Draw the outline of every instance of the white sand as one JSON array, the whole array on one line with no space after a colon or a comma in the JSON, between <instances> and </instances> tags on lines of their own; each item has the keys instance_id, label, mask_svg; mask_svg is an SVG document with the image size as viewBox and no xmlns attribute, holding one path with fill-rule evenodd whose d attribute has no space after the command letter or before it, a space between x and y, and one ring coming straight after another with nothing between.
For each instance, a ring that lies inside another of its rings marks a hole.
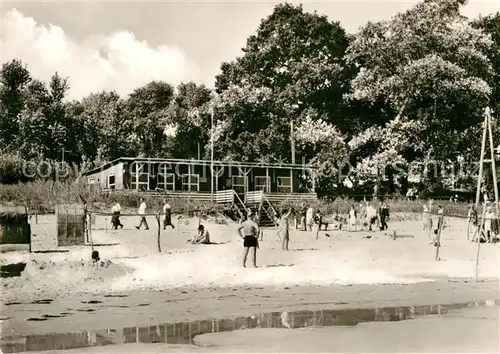
<instances>
[{"instance_id":1,"label":"white sand","mask_svg":"<svg viewBox=\"0 0 500 354\"><path fill-rule=\"evenodd\" d=\"M158 254L156 221L151 217L149 231L137 231L134 227L136 218L122 218L127 230L104 230L104 217L97 221L93 236L94 242L102 244L120 244L112 246L96 246L103 260L109 260L113 263L110 267L98 269L89 265L90 247L70 247L69 253L33 254L14 252L0 255L1 264L29 260L26 270L20 278L2 279L4 301L18 300L19 295L37 297L46 295L63 296L80 292L101 292L105 281L107 291L128 291L192 286L203 287L211 286L224 287L241 285L262 286L353 284L379 284L427 282L445 278L474 278L477 245L466 240L466 220L451 220L451 226L443 231L439 262L435 261L435 249L423 235L420 221L391 222L389 232L365 232L329 231L330 239L321 231L319 240L315 240L315 232L291 231L290 252L282 251L275 230L267 230L258 253L258 269L242 268L241 263L242 243L236 232L237 224L222 225L213 223L206 224L211 234L212 241L223 244L211 245L191 245L185 242L195 234L198 223L197 219L181 220L179 229L162 231L161 242L162 254ZM499 279L500 269L500 245L481 244L479 275L481 279ZM53 223L48 219L33 227L37 238L49 244L54 231ZM393 230L404 237L392 240L390 236ZM373 236L369 239L363 238L369 235Z\"/></svg>"}]
</instances>

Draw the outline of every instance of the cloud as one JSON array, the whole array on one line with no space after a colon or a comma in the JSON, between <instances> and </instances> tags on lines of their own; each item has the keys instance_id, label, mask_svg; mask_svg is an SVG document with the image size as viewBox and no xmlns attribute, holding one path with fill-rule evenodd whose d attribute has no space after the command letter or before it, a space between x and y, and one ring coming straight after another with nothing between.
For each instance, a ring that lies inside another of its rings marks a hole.
<instances>
[{"instance_id":1,"label":"cloud","mask_svg":"<svg viewBox=\"0 0 500 354\"><path fill-rule=\"evenodd\" d=\"M15 58L21 60L26 64L33 77L43 80L48 80L57 71L60 75L69 77L70 91L67 98L78 99L92 92L104 90L115 90L122 95L126 95L138 87L152 80L163 80L175 86L183 81L199 81L200 70L178 47L168 46L150 47L146 41L138 40L132 32L122 31L106 35L90 37L80 43L66 35L62 28L52 25L45 26L36 23L35 19L26 17L16 9L2 15L3 26L0 36L1 59L3 63Z\"/></svg>"}]
</instances>

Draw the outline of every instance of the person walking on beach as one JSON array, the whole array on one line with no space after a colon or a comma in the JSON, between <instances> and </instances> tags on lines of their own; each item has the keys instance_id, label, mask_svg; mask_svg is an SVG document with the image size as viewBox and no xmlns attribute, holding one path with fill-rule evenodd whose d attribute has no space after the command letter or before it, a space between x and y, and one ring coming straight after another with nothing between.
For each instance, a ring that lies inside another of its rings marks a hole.
<instances>
[{"instance_id":1,"label":"person walking on beach","mask_svg":"<svg viewBox=\"0 0 500 354\"><path fill-rule=\"evenodd\" d=\"M373 231L372 228L375 223L377 219L377 212L373 206L372 206L369 201L367 204L366 211L366 221L368 225L369 231Z\"/></svg>"},{"instance_id":2,"label":"person walking on beach","mask_svg":"<svg viewBox=\"0 0 500 354\"><path fill-rule=\"evenodd\" d=\"M164 216L163 225L163 229L165 230L167 226L171 226L173 230L176 227L172 224L171 215L171 207L169 203L164 199L163 202L163 212Z\"/></svg>"},{"instance_id":3,"label":"person walking on beach","mask_svg":"<svg viewBox=\"0 0 500 354\"><path fill-rule=\"evenodd\" d=\"M315 217L315 221L318 225L318 230L321 230L321 227L324 226L324 231L327 231L328 227L328 223L326 221L325 223L324 217L321 211L319 210L318 210Z\"/></svg>"},{"instance_id":4,"label":"person walking on beach","mask_svg":"<svg viewBox=\"0 0 500 354\"><path fill-rule=\"evenodd\" d=\"M351 205L351 207L349 212L349 216L348 225L349 223L348 230L349 232L354 231L352 230L357 231L357 214L354 205Z\"/></svg>"},{"instance_id":5,"label":"person walking on beach","mask_svg":"<svg viewBox=\"0 0 500 354\"><path fill-rule=\"evenodd\" d=\"M243 267L247 268L246 267L246 262L250 249L252 249L252 254L253 264L255 268L257 268L256 261L256 257L258 245L259 229L258 225L254 221L248 218L240 224L242 225L238 229L238 233L240 237L244 240L243 244L244 246L243 263Z\"/></svg>"},{"instance_id":6,"label":"person walking on beach","mask_svg":"<svg viewBox=\"0 0 500 354\"><path fill-rule=\"evenodd\" d=\"M380 229L381 231L389 229L388 228L387 221L389 217L389 207L383 200L379 209L380 225Z\"/></svg>"},{"instance_id":7,"label":"person walking on beach","mask_svg":"<svg viewBox=\"0 0 500 354\"><path fill-rule=\"evenodd\" d=\"M280 228L278 232L278 235L282 240L282 250L288 250L289 238L289 222L290 210L289 210L284 209L283 212L282 216L281 216L279 224ZM280 237L281 234L283 238Z\"/></svg>"},{"instance_id":8,"label":"person walking on beach","mask_svg":"<svg viewBox=\"0 0 500 354\"><path fill-rule=\"evenodd\" d=\"M146 212L147 206L145 202L144 198L141 198L141 202L138 211L139 219L139 223L136 227L137 230L139 230L143 223L145 226L145 230L149 230L149 227L146 218Z\"/></svg>"},{"instance_id":9,"label":"person walking on beach","mask_svg":"<svg viewBox=\"0 0 500 354\"><path fill-rule=\"evenodd\" d=\"M113 215L111 221L112 224L114 229L118 229L118 227L119 225L121 229L123 228L123 224L121 224L121 222L119 218L121 211L121 205L116 201L112 208L112 211Z\"/></svg>"}]
</instances>

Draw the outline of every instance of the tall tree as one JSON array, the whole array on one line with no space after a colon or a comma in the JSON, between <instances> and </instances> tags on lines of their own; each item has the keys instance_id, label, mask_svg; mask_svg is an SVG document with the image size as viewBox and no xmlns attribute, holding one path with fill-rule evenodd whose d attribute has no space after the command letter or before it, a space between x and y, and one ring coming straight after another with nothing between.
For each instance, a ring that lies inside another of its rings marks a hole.
<instances>
[{"instance_id":1,"label":"tall tree","mask_svg":"<svg viewBox=\"0 0 500 354\"><path fill-rule=\"evenodd\" d=\"M177 92L168 110L166 118L167 125L166 128L174 130L176 134L171 134L167 150L168 155L174 158L196 158L200 152L200 157L206 156L207 152L206 145L209 141L211 127L210 104L212 97L212 91L205 86L191 82L187 83L181 83L177 88Z\"/></svg>"},{"instance_id":2,"label":"tall tree","mask_svg":"<svg viewBox=\"0 0 500 354\"><path fill-rule=\"evenodd\" d=\"M99 156L102 161L110 161L119 157L133 155L136 153L133 148L133 144L130 138L130 128L133 123L130 116L124 114L124 102L116 92L113 91L109 92L103 91L98 93L94 93L82 99L82 100L75 109L78 110L77 116L79 122L82 126L84 133L79 141L81 153L91 160L95 160Z\"/></svg>"},{"instance_id":3,"label":"tall tree","mask_svg":"<svg viewBox=\"0 0 500 354\"><path fill-rule=\"evenodd\" d=\"M289 136L291 120L298 124L299 118L304 110L314 109L317 115L343 129L347 123L344 119L342 95L348 91L349 71L345 69L344 56L348 43L347 35L339 23L330 22L325 16L304 12L302 7L289 4L282 4L275 7L273 13L262 21L255 35L250 36L243 51L244 55L232 62L220 65L222 72L216 78L216 91L221 97L218 115L229 121L227 135L219 141L225 142L233 158L252 160L258 157L267 160L277 160L281 157L290 162L290 143Z\"/></svg>"},{"instance_id":4,"label":"tall tree","mask_svg":"<svg viewBox=\"0 0 500 354\"><path fill-rule=\"evenodd\" d=\"M131 125L130 128L132 142L137 148L137 153L152 157L159 157L163 155L165 140L165 136L164 131L166 123L166 112L174 96L174 89L170 84L160 81L153 81L143 86L136 89L129 96L125 102L125 111L128 116L127 123Z\"/></svg>"},{"instance_id":5,"label":"tall tree","mask_svg":"<svg viewBox=\"0 0 500 354\"><path fill-rule=\"evenodd\" d=\"M25 65L19 60L15 59L2 65L0 76L0 146L7 148L11 150L15 149L14 143L19 127L18 121L19 115L24 107L23 92L26 86L31 80L31 76Z\"/></svg>"},{"instance_id":6,"label":"tall tree","mask_svg":"<svg viewBox=\"0 0 500 354\"><path fill-rule=\"evenodd\" d=\"M474 129L482 120L483 110L488 101L491 90L488 84L492 74L492 67L485 54L491 46L491 40L479 30L473 28L460 14L460 7L466 2L461 0L426 0L404 13L398 14L388 21L367 24L355 36L348 50L346 58L349 63L361 68L352 83L351 99L372 103L385 102L398 118L402 116L409 126L422 127L412 135L412 141L420 140L422 149L417 151L409 145L405 148L399 147L400 154L407 162L432 160L442 162L455 159L467 153L474 138ZM379 154L388 155L385 148L369 155L371 161L379 160ZM392 163L386 159L380 159L385 163ZM395 154L394 164L399 161Z\"/></svg>"},{"instance_id":7,"label":"tall tree","mask_svg":"<svg viewBox=\"0 0 500 354\"><path fill-rule=\"evenodd\" d=\"M489 83L492 89L492 93L490 97L490 105L494 110L497 117L500 117L500 10L495 14L490 14L490 16L482 17L472 22L472 26L481 30L491 37L492 42L493 40L493 45L488 49L486 53L493 67L493 74Z\"/></svg>"}]
</instances>

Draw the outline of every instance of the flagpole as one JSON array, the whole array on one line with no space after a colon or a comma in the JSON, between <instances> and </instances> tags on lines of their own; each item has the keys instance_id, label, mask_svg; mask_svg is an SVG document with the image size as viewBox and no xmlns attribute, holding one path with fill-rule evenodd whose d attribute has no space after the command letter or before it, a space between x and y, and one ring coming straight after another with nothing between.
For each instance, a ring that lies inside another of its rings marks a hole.
<instances>
[{"instance_id":1,"label":"flagpole","mask_svg":"<svg viewBox=\"0 0 500 354\"><path fill-rule=\"evenodd\" d=\"M213 205L214 201L214 175L213 177L214 171L214 165L213 167L214 161L214 112L214 108L212 104L211 111L211 136L210 141L211 139L211 169L210 173L211 183L211 202Z\"/></svg>"}]
</instances>

